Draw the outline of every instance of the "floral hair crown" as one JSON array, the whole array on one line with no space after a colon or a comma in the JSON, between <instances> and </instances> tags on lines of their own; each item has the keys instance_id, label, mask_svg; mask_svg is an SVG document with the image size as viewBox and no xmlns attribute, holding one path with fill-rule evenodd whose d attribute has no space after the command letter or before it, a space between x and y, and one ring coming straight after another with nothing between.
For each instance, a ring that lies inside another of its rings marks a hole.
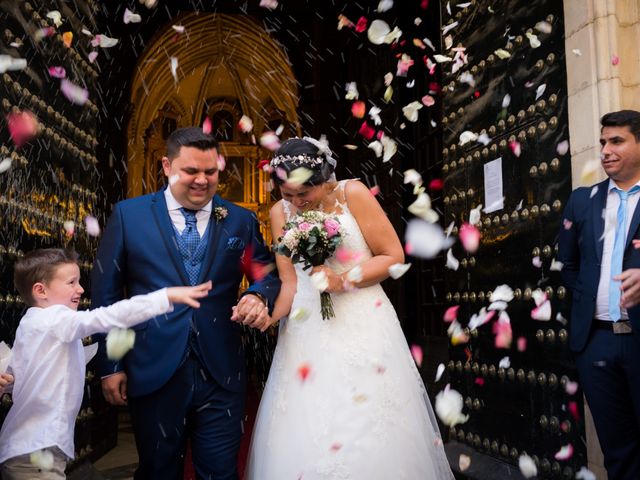
<instances>
[{"instance_id":1,"label":"floral hair crown","mask_svg":"<svg viewBox=\"0 0 640 480\"><path fill-rule=\"evenodd\" d=\"M322 164L325 160L323 155L314 155L314 156L304 153L306 154L286 155L278 155L273 157L270 163L271 167L276 167L285 162L290 162L297 166L308 166L313 167Z\"/></svg>"}]
</instances>

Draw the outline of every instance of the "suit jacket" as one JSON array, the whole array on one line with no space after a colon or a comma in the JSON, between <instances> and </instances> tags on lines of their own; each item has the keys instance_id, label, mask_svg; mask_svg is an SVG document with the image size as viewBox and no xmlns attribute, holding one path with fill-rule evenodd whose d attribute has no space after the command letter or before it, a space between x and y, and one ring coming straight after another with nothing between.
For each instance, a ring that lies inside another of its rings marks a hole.
<instances>
[{"instance_id":1,"label":"suit jacket","mask_svg":"<svg viewBox=\"0 0 640 480\"><path fill-rule=\"evenodd\" d=\"M608 191L608 179L592 187L581 187L572 192L565 208L563 225L560 226L558 260L564 264L561 273L565 284L572 294L572 308L570 320L570 348L578 353L586 346L595 312L596 299L599 281L604 241L604 213ZM640 202L632 217L625 246L623 262L623 271L630 268L640 268L640 251L633 248L631 239L638 238L640 222ZM635 337L640 342L640 305L627 309ZM592 197L592 191L595 187L597 190Z\"/></svg>"},{"instance_id":2,"label":"suit jacket","mask_svg":"<svg viewBox=\"0 0 640 480\"><path fill-rule=\"evenodd\" d=\"M216 195L213 199L212 211L207 233L207 247L198 282L212 281L213 287L208 296L200 301L200 309L194 309L185 305L175 305L172 312L154 318L135 327L136 335L134 348L119 362L109 361L106 357L104 339L101 339L97 358L97 369L101 376L124 370L128 377L128 394L135 397L148 394L162 387L177 369L184 354L192 321L196 327L197 340L206 368L220 385L232 391L243 391L245 387L245 361L241 335L242 326L230 320L233 306L237 303L239 285L242 279L241 257L246 248L253 253L253 260L266 264L274 261L260 234L257 220L252 212L222 199ZM109 305L123 298L150 292L163 287L189 285L188 277L176 243L174 229L168 212L163 190L155 193L122 201L116 204L103 234L92 273L92 308ZM275 272L271 272L262 279L252 284L248 291L260 292L272 306L280 288L280 282ZM227 218L216 221L214 208L224 206L228 212Z\"/></svg>"}]
</instances>

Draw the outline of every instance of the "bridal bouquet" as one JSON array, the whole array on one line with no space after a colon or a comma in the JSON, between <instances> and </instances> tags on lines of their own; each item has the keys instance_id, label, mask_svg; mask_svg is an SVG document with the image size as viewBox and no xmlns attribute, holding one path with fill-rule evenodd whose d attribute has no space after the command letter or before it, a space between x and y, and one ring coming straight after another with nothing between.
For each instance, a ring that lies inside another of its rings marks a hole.
<instances>
[{"instance_id":1,"label":"bridal bouquet","mask_svg":"<svg viewBox=\"0 0 640 480\"><path fill-rule=\"evenodd\" d=\"M283 236L279 238L275 248L276 252L291 258L293 263L304 263L304 270L324 264L325 260L332 256L342 241L342 230L339 221L334 217L323 212L310 210L301 213L293 217L284 225ZM321 296L321 311L323 319L328 319L334 316L332 301L329 293L322 291Z\"/></svg>"}]
</instances>

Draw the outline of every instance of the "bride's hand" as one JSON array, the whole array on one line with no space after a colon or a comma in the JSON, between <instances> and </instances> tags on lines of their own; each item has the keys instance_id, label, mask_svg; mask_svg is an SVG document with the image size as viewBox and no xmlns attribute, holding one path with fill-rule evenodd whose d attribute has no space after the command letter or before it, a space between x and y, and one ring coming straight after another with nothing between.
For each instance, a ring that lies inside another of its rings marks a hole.
<instances>
[{"instance_id":1,"label":"bride's hand","mask_svg":"<svg viewBox=\"0 0 640 480\"><path fill-rule=\"evenodd\" d=\"M311 270L310 275L321 272L324 272L327 278L328 282L328 287L323 291L331 293L341 292L345 290L345 281L342 275L338 275L329 268L323 265L321 266L316 266Z\"/></svg>"}]
</instances>

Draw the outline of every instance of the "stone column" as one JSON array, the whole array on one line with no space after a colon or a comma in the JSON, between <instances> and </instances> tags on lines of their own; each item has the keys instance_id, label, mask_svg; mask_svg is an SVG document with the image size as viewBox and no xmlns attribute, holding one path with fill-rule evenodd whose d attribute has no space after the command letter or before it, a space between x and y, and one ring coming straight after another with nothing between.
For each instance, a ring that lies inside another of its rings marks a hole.
<instances>
[{"instance_id":1,"label":"stone column","mask_svg":"<svg viewBox=\"0 0 640 480\"><path fill-rule=\"evenodd\" d=\"M564 0L566 55L568 90L569 123L572 169L572 183L574 188L606 178L603 170L599 168L595 178L587 179L582 175L584 166L587 162L599 159L599 118L607 112L624 109L640 110L640 21L640 2L636 0ZM596 474L598 480L606 480L607 476L603 464L603 458L590 412L585 401L585 417L587 442L588 468Z\"/></svg>"}]
</instances>

